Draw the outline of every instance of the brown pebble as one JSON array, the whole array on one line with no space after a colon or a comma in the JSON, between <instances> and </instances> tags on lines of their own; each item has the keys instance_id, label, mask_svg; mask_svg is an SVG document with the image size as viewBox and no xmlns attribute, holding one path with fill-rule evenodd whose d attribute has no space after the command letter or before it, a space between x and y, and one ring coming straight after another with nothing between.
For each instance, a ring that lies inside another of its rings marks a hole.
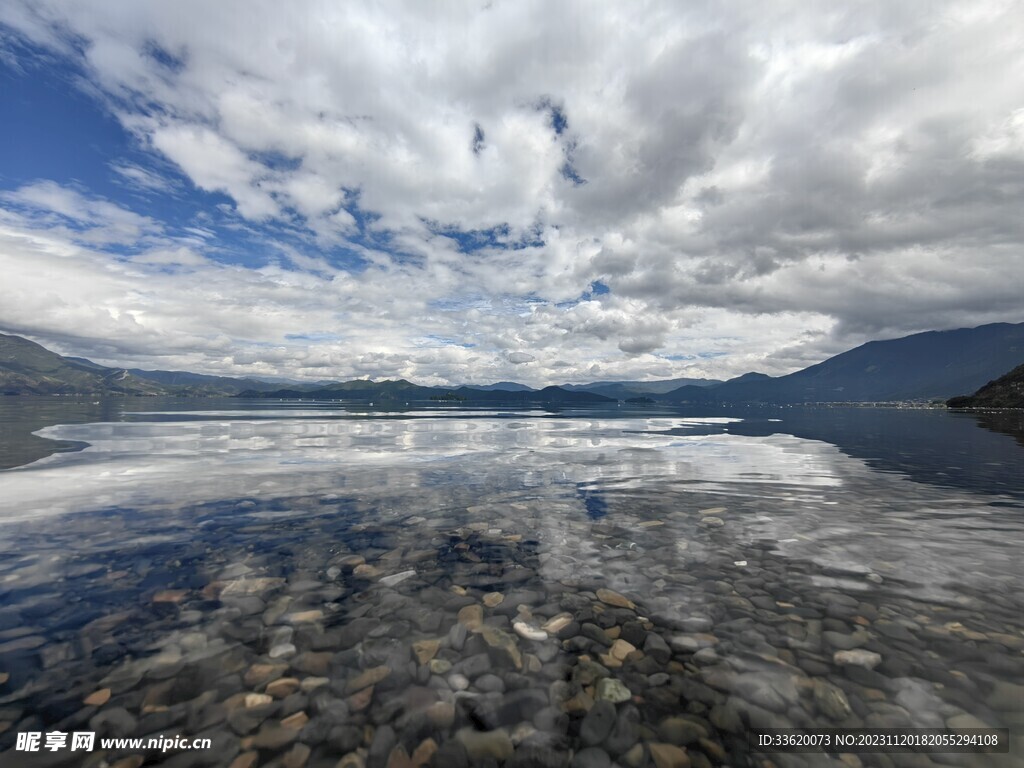
<instances>
[{"instance_id":1,"label":"brown pebble","mask_svg":"<svg viewBox=\"0 0 1024 768\"><path fill-rule=\"evenodd\" d=\"M301 743L296 743L281 759L282 768L304 768L311 753L311 748Z\"/></svg>"},{"instance_id":2,"label":"brown pebble","mask_svg":"<svg viewBox=\"0 0 1024 768\"><path fill-rule=\"evenodd\" d=\"M283 664L278 664L256 663L251 666L244 675L244 681L247 686L254 687L282 676L287 669L287 665Z\"/></svg>"},{"instance_id":3,"label":"brown pebble","mask_svg":"<svg viewBox=\"0 0 1024 768\"><path fill-rule=\"evenodd\" d=\"M410 762L413 768L420 768L429 764L433 756L438 750L438 744L431 738L427 738L416 748L410 758Z\"/></svg>"},{"instance_id":4,"label":"brown pebble","mask_svg":"<svg viewBox=\"0 0 1024 768\"><path fill-rule=\"evenodd\" d=\"M455 709L454 705L448 702L438 701L426 707L425 714L429 722L433 724L437 729L443 730L451 727L455 719Z\"/></svg>"},{"instance_id":5,"label":"brown pebble","mask_svg":"<svg viewBox=\"0 0 1024 768\"><path fill-rule=\"evenodd\" d=\"M428 639L415 642L412 646L413 653L420 665L426 664L435 657L440 647L440 640L436 639Z\"/></svg>"},{"instance_id":6,"label":"brown pebble","mask_svg":"<svg viewBox=\"0 0 1024 768\"><path fill-rule=\"evenodd\" d=\"M280 678L269 683L265 689L265 693L275 698L284 698L298 690L300 683L298 679L289 677L290 678Z\"/></svg>"},{"instance_id":7,"label":"brown pebble","mask_svg":"<svg viewBox=\"0 0 1024 768\"><path fill-rule=\"evenodd\" d=\"M270 695L258 693L250 693L245 695L243 702L243 706L248 709L265 706L272 703L273 699Z\"/></svg>"},{"instance_id":8,"label":"brown pebble","mask_svg":"<svg viewBox=\"0 0 1024 768\"><path fill-rule=\"evenodd\" d=\"M483 611L482 606L476 604L465 606L458 611L457 618L458 622L464 625L470 630L479 629L483 623Z\"/></svg>"},{"instance_id":9,"label":"brown pebble","mask_svg":"<svg viewBox=\"0 0 1024 768\"><path fill-rule=\"evenodd\" d=\"M157 603L165 603L180 604L188 594L188 590L181 589L177 590L162 590L157 592L152 598L152 602Z\"/></svg>"},{"instance_id":10,"label":"brown pebble","mask_svg":"<svg viewBox=\"0 0 1024 768\"><path fill-rule=\"evenodd\" d=\"M411 768L410 758L403 745L399 744L392 749L388 757L386 768Z\"/></svg>"},{"instance_id":11,"label":"brown pebble","mask_svg":"<svg viewBox=\"0 0 1024 768\"><path fill-rule=\"evenodd\" d=\"M609 589L602 588L596 591L597 596L600 601L610 606L631 609L635 609L635 604L630 600L619 593Z\"/></svg>"},{"instance_id":12,"label":"brown pebble","mask_svg":"<svg viewBox=\"0 0 1024 768\"><path fill-rule=\"evenodd\" d=\"M257 765L259 756L258 752L254 751L248 751L238 755L230 764L230 768L253 768Z\"/></svg>"},{"instance_id":13,"label":"brown pebble","mask_svg":"<svg viewBox=\"0 0 1024 768\"><path fill-rule=\"evenodd\" d=\"M689 768L690 764L690 760L685 749L674 745L663 743L654 742L647 745L656 768Z\"/></svg>"},{"instance_id":14,"label":"brown pebble","mask_svg":"<svg viewBox=\"0 0 1024 768\"><path fill-rule=\"evenodd\" d=\"M308 723L309 719L305 712L301 711L291 715L288 717L281 720L281 727L297 730L300 730Z\"/></svg>"},{"instance_id":15,"label":"brown pebble","mask_svg":"<svg viewBox=\"0 0 1024 768\"><path fill-rule=\"evenodd\" d=\"M360 712L367 708L372 700L375 686L371 685L351 696L347 698L347 703L350 710L354 712Z\"/></svg>"},{"instance_id":16,"label":"brown pebble","mask_svg":"<svg viewBox=\"0 0 1024 768\"><path fill-rule=\"evenodd\" d=\"M9 673L4 672L0 674L0 685L6 684L10 677Z\"/></svg>"},{"instance_id":17,"label":"brown pebble","mask_svg":"<svg viewBox=\"0 0 1024 768\"><path fill-rule=\"evenodd\" d=\"M347 693L353 693L380 682L386 678L391 674L390 668L385 665L380 665L366 670L354 678L348 681L346 688Z\"/></svg>"},{"instance_id":18,"label":"brown pebble","mask_svg":"<svg viewBox=\"0 0 1024 768\"><path fill-rule=\"evenodd\" d=\"M83 704L87 706L94 706L98 707L102 706L109 701L112 692L110 688L105 688L96 691L88 696L83 700Z\"/></svg>"}]
</instances>

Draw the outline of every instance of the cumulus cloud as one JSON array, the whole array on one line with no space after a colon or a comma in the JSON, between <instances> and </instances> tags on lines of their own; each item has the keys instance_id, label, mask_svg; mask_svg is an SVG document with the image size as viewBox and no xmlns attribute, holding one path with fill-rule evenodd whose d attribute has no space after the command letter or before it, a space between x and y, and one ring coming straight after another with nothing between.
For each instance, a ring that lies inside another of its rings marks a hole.
<instances>
[{"instance_id":1,"label":"cumulus cloud","mask_svg":"<svg viewBox=\"0 0 1024 768\"><path fill-rule=\"evenodd\" d=\"M508 361L513 364L521 364L533 362L537 359L535 356L524 352L510 352L507 356Z\"/></svg>"},{"instance_id":2,"label":"cumulus cloud","mask_svg":"<svg viewBox=\"0 0 1024 768\"><path fill-rule=\"evenodd\" d=\"M403 376L434 384L525 376L535 385L602 375L612 378L787 372L872 338L995 321L1024 321L1024 117L1016 73L1024 69L1024 12L1012 2L872 3L825 9L782 3L583 5L521 2L439 5L132 3L13 0L0 6L0 51L7 62L41 54L77 68L82 86L133 138L147 163L109 158L115 176L149 199L197 190L227 197L184 228L77 186L33 179L0 193L5 283L0 325L86 352L138 361L162 348L162 364L228 373ZM257 231L270 255L257 265L228 252L239 245L218 241L218 227ZM29 259L50 269L46 282L24 266Z\"/></svg>"}]
</instances>

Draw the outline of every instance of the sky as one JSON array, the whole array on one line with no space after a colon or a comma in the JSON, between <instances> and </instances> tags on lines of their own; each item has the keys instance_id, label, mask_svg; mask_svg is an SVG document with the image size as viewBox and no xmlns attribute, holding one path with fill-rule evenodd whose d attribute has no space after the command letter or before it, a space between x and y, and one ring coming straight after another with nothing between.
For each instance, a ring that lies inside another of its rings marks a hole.
<instances>
[{"instance_id":1,"label":"sky","mask_svg":"<svg viewBox=\"0 0 1024 768\"><path fill-rule=\"evenodd\" d=\"M873 339L995 322L1024 322L1024 6L1015 2L537 2L196 2L4 0L0 16L0 331L29 337L57 351L119 366L304 379L397 378L435 385L513 380L535 385L600 380L786 374Z\"/></svg>"}]
</instances>

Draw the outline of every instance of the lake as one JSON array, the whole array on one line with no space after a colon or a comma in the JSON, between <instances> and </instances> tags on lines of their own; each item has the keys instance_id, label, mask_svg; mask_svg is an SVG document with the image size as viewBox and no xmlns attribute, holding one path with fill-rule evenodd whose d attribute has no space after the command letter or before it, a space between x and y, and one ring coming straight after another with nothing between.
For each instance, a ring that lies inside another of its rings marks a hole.
<instances>
[{"instance_id":1,"label":"lake","mask_svg":"<svg viewBox=\"0 0 1024 768\"><path fill-rule=\"evenodd\" d=\"M0 405L0 659L0 765L100 765L334 766L788 766L837 765L834 755L759 750L750 734L764 728L1009 728L1010 754L847 754L846 766L1023 765L1024 700L1024 427L1020 413L972 415L925 409L813 408L683 410L648 407L583 410L425 408L398 410L302 402L7 397ZM169 749L164 756L127 743L91 753L16 750L16 733L94 731L98 737L180 736L209 739L209 749Z\"/></svg>"}]
</instances>

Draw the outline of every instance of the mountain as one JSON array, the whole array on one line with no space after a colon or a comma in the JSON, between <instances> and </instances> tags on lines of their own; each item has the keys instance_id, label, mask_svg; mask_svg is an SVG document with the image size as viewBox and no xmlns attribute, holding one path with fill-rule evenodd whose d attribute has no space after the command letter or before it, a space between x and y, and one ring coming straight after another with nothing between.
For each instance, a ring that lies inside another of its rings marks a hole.
<instances>
[{"instance_id":1,"label":"mountain","mask_svg":"<svg viewBox=\"0 0 1024 768\"><path fill-rule=\"evenodd\" d=\"M493 390L512 391L533 391L532 387L516 382L505 381L487 385L464 385L468 388L487 391Z\"/></svg>"},{"instance_id":2,"label":"mountain","mask_svg":"<svg viewBox=\"0 0 1024 768\"><path fill-rule=\"evenodd\" d=\"M118 395L138 396L143 395L216 396L233 395L248 389L278 389L282 384L250 379L240 379L179 371L152 371L106 367L81 357L62 356L19 336L0 334L0 390L3 394ZM297 389L311 388L317 385L292 384Z\"/></svg>"},{"instance_id":3,"label":"mountain","mask_svg":"<svg viewBox=\"0 0 1024 768\"><path fill-rule=\"evenodd\" d=\"M130 374L139 378L176 389L186 389L198 393L204 390L210 390L212 394L235 394L247 390L267 390L280 388L282 384L247 378L237 378L178 371L127 369ZM306 385L296 382L287 382L294 388L299 390L316 388L317 385Z\"/></svg>"},{"instance_id":4,"label":"mountain","mask_svg":"<svg viewBox=\"0 0 1024 768\"><path fill-rule=\"evenodd\" d=\"M163 393L163 387L135 376L123 369L107 368L88 361L64 357L48 350L36 343L17 336L0 334L0 392L7 394L89 394L150 395Z\"/></svg>"},{"instance_id":5,"label":"mountain","mask_svg":"<svg viewBox=\"0 0 1024 768\"><path fill-rule=\"evenodd\" d=\"M285 389L270 391L249 390L238 394L239 398L264 398L363 401L378 403L443 402L464 402L474 404L531 404L536 403L574 405L610 403L615 400L592 392L566 390L560 387L550 386L537 391L526 389L513 391L497 389L482 389L466 386L451 388L428 387L416 385L404 380L389 380L378 382L366 380L356 380L307 391Z\"/></svg>"},{"instance_id":6,"label":"mountain","mask_svg":"<svg viewBox=\"0 0 1024 768\"><path fill-rule=\"evenodd\" d=\"M958 396L946 401L949 408L1024 408L1024 364L1018 366L1005 375L987 383L970 396Z\"/></svg>"},{"instance_id":7,"label":"mountain","mask_svg":"<svg viewBox=\"0 0 1024 768\"><path fill-rule=\"evenodd\" d=\"M747 383L755 381L763 381L773 378L766 374L755 372L749 372L740 376L730 379L726 383Z\"/></svg>"},{"instance_id":8,"label":"mountain","mask_svg":"<svg viewBox=\"0 0 1024 768\"><path fill-rule=\"evenodd\" d=\"M660 399L678 403L753 402L789 403L826 402L871 402L945 399L975 389L1024 361L1024 324L996 323L968 329L926 332L891 340L870 342L798 372L777 378L744 377L710 388L686 386L669 393Z\"/></svg>"},{"instance_id":9,"label":"mountain","mask_svg":"<svg viewBox=\"0 0 1024 768\"><path fill-rule=\"evenodd\" d=\"M647 381L599 381L583 384L568 384L562 385L564 389L573 390L597 391L603 394L621 399L638 395L651 394L664 394L674 390L681 386L691 385L700 387L713 386L723 383L721 380L693 378L678 378L674 379Z\"/></svg>"}]
</instances>

